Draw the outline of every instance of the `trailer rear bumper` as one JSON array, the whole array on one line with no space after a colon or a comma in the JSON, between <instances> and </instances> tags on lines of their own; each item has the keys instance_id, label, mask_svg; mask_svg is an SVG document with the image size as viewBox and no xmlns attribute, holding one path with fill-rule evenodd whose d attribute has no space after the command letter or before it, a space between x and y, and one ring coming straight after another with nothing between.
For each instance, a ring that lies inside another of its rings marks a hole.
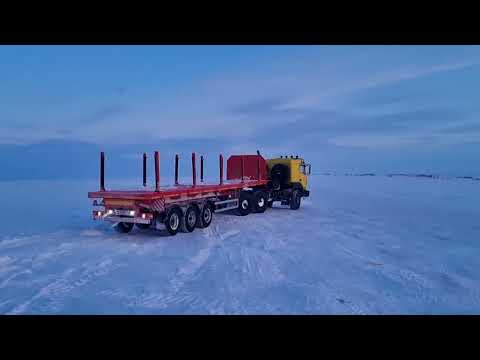
<instances>
[{"instance_id":1,"label":"trailer rear bumper","mask_svg":"<svg viewBox=\"0 0 480 360\"><path fill-rule=\"evenodd\" d=\"M129 223L151 224L151 220L147 219L136 218L126 217L112 216L108 216L103 219L103 220L116 223L120 222Z\"/></svg>"},{"instance_id":2,"label":"trailer rear bumper","mask_svg":"<svg viewBox=\"0 0 480 360\"><path fill-rule=\"evenodd\" d=\"M150 224L152 221L153 216L143 217L124 216L108 215L100 211L94 211L93 214L93 219L96 220L102 220L117 223L121 222L128 223Z\"/></svg>"}]
</instances>

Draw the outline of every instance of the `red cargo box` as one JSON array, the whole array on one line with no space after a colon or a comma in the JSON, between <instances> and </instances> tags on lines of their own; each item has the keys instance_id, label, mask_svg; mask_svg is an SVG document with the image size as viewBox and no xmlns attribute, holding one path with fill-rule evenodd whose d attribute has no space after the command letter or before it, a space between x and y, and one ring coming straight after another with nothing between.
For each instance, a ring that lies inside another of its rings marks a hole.
<instances>
[{"instance_id":1,"label":"red cargo box","mask_svg":"<svg viewBox=\"0 0 480 360\"><path fill-rule=\"evenodd\" d=\"M233 155L228 158L227 163L227 180L242 179L242 175L245 180L267 180L267 164L264 158L260 155Z\"/></svg>"}]
</instances>

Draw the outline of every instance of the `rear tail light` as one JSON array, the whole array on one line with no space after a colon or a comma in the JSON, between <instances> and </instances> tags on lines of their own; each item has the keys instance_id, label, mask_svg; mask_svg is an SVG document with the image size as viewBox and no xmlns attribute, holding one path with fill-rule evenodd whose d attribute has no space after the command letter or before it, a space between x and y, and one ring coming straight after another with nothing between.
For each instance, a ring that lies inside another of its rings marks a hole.
<instances>
[{"instance_id":1,"label":"rear tail light","mask_svg":"<svg viewBox=\"0 0 480 360\"><path fill-rule=\"evenodd\" d=\"M149 213L142 213L141 216L142 219L146 219L150 220L153 219L153 214Z\"/></svg>"}]
</instances>

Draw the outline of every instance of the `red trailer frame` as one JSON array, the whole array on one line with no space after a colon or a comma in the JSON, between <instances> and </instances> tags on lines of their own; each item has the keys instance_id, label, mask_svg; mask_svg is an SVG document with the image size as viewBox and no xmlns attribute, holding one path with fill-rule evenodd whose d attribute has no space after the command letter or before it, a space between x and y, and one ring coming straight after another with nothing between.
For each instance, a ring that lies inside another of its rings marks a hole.
<instances>
[{"instance_id":1,"label":"red trailer frame","mask_svg":"<svg viewBox=\"0 0 480 360\"><path fill-rule=\"evenodd\" d=\"M120 223L124 232L129 232L135 223L145 227L155 225L164 224L172 235L177 233L178 229L171 229L168 222L172 212L176 213L179 218L180 226L191 232L195 226L204 227L210 225L211 217L205 221L203 217L208 210L212 213L235 209L239 209L243 215L259 207L252 203L257 199L244 194L256 192L262 193L258 200L263 212L268 200L268 191L263 191L268 184L266 162L260 154L254 155L235 155L230 157L227 162L227 181L223 177L223 155L219 154L219 184L203 184L203 168L204 158L201 156L200 185L196 179L196 154L192 153L192 185L178 183L178 175L179 155L175 155L175 184L165 187L160 187L160 155L157 150L154 155L155 163L155 190L106 190L105 185L105 153L101 152L100 165L100 191L88 192L88 198L95 199L94 204L93 219ZM143 153L143 186L146 187L146 154ZM192 217L195 217L195 224L189 226ZM192 216L192 207L196 215Z\"/></svg>"}]
</instances>

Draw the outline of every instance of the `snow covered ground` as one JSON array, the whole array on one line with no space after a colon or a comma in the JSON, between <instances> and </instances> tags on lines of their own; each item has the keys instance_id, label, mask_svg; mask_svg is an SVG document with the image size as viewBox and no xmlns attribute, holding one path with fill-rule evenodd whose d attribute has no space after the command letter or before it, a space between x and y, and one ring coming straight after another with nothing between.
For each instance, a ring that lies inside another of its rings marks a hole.
<instances>
[{"instance_id":1,"label":"snow covered ground","mask_svg":"<svg viewBox=\"0 0 480 360\"><path fill-rule=\"evenodd\" d=\"M97 188L97 182L36 181L0 182L2 224L0 231L0 313L5 314L395 314L480 314L480 183L473 181L412 178L311 176L311 196L298 211L279 208L269 209L266 213L239 217L229 214L217 214L209 228L169 238L163 232L135 230L128 235L116 233L107 223L94 222L90 217L91 209L86 193Z\"/></svg>"}]
</instances>

